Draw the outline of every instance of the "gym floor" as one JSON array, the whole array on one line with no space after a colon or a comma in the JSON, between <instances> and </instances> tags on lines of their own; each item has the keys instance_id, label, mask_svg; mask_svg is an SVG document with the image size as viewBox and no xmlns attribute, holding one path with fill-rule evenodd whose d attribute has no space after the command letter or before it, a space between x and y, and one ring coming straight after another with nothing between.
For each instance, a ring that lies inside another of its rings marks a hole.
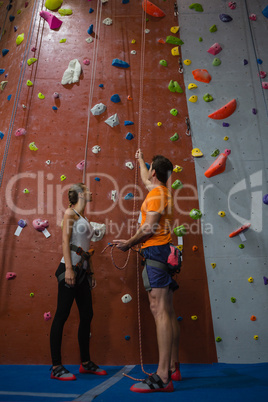
<instances>
[{"instance_id":1,"label":"gym floor","mask_svg":"<svg viewBox=\"0 0 268 402\"><path fill-rule=\"evenodd\" d=\"M108 373L108 377L78 374L79 367L74 365L65 365L69 370L77 376L77 381L66 382L51 380L49 366L45 365L0 365L0 401L24 402L41 402L56 401L60 402L79 401L89 402L95 399L99 401L153 401L175 401L200 402L204 401L231 402L262 402L267 401L268 387L268 363L252 364L225 364L217 363L212 365L200 364L182 364L181 369L183 380L174 384L175 391L171 393L137 394L128 390L134 382L130 379L123 376L123 371L136 378L145 378L140 366L104 366ZM156 365L147 365L143 368L148 372L156 371Z\"/></svg>"}]
</instances>

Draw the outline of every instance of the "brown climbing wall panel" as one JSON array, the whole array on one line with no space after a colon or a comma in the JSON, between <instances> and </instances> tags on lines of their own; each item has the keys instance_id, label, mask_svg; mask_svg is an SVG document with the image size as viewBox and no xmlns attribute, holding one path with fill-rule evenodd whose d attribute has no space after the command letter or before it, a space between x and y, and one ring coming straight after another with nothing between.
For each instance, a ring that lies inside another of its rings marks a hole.
<instances>
[{"instance_id":1,"label":"brown climbing wall panel","mask_svg":"<svg viewBox=\"0 0 268 402\"><path fill-rule=\"evenodd\" d=\"M146 161L150 162L154 154L164 154L175 164L181 165L184 171L172 174L172 181L178 178L184 183L184 189L174 192L176 206L175 225L191 225L190 233L184 237L183 268L178 278L180 289L175 296L176 315L184 317L181 323L181 363L209 363L217 361L204 260L200 223L189 218L189 210L198 207L194 164L191 154L191 137L185 135L187 111L185 95L168 91L169 80L175 80L184 88L183 75L178 72L178 58L171 55L172 45L158 43L158 39L170 35L170 28L179 23L173 15L173 2L154 1L167 15L161 19L148 16L145 55L142 113L139 117L142 1L130 1L127 5L119 1L110 1L102 6L101 21L108 17L114 21L110 27L101 22L99 36L93 35L94 41L99 40L92 106L101 102L107 106L106 112L99 116L90 116L86 182L93 193L93 201L87 211L91 221L107 224L107 233L102 241L94 244L95 254L93 259L98 285L93 292L94 312L91 343L92 359L100 364L124 364L139 363L139 352L137 306L137 257L132 253L125 271L113 267L109 250L101 254L104 247L117 236L124 238L129 237L130 226L137 222L138 210L132 220L133 200L123 200L126 194L134 191L135 171L124 166L127 161L135 162L134 156L137 147L139 119L142 118L141 145ZM39 17L40 3L33 36L26 49L26 40L18 47L14 44L17 33L27 32L32 14L33 2L11 23L7 23L7 32L1 42L1 48L10 48L10 53L0 60L9 75L9 85L1 95L1 130L6 134L1 143L1 157L3 157L13 105L5 99L12 92L14 101L19 72L19 63L25 53L35 45L38 61L30 67L26 66L3 179L1 197L1 339L1 363L50 363L49 344L50 321L44 321L43 314L49 310L54 317L56 304L57 284L54 274L61 257L61 232L60 223L67 204L67 191L71 183L82 181L82 174L75 165L84 159L94 44L86 42L88 28L92 23L96 31L97 1L68 1L68 6L74 11L72 16L60 17L64 24L55 32ZM154 323L149 310L147 295L139 281L140 293L143 358L145 363L155 363L158 358ZM75 305L65 327L63 341L63 362L68 363L79 363L77 339L78 313ZM84 69L78 84L61 86L61 78L70 61L77 58ZM33 229L31 222L37 218L48 218L51 237L47 238ZM19 237L13 236L19 219L26 219L28 224ZM120 124L112 129L104 121L114 113L118 114ZM112 67L114 57L130 63L128 70ZM123 265L128 255L115 251L117 265ZM21 126L27 130L26 136L15 138L14 131ZM122 304L121 297L128 292L133 297L130 303ZM7 281L4 277L9 270L17 273L16 279ZM137 203L139 209L146 192L139 181L141 196ZM109 100L114 93L120 94L121 102L116 104ZM111 201L111 191L118 188L117 202ZM176 143L168 140L176 131L180 134ZM92 154L91 148L98 144L102 150L97 154ZM34 141L38 148L36 152L29 150L29 143ZM130 142L124 138L129 130L135 136ZM17 2L13 9L14 16L17 10L25 2ZM53 92L60 93L60 100L55 103ZM175 117L169 113L175 107L180 113ZM134 126L124 126L124 120L134 121ZM160 59L167 59L168 67L159 64ZM82 63L86 57L92 62L88 67ZM44 100L37 99L39 91L45 95ZM29 78L33 83L32 88L25 85ZM197 253L192 251L193 244L198 246ZM198 315L197 321L190 320L192 315ZM18 32L13 32L13 25L18 25ZM29 194L23 194L24 187L30 190ZM67 179L61 183L60 176L65 175ZM88 11L91 6L95 10L91 15ZM63 38L67 38L66 43L58 43ZM137 54L132 55L130 50L136 50ZM56 103L58 110L51 109ZM28 58L34 56L30 50ZM156 122L163 122L159 128ZM124 340L127 334L131 340Z\"/></svg>"}]
</instances>

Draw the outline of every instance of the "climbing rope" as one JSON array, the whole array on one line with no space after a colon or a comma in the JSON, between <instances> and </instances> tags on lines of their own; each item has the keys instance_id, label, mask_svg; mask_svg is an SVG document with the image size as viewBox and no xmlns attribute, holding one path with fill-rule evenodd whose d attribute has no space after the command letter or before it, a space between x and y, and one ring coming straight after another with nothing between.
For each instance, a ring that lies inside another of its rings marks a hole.
<instances>
[{"instance_id":1,"label":"climbing rope","mask_svg":"<svg viewBox=\"0 0 268 402\"><path fill-rule=\"evenodd\" d=\"M22 68L20 69L20 73L13 106L9 127L5 147L1 168L0 175L0 189L1 187L4 173L7 159L8 155L13 128L17 110L23 82L26 68L26 61L28 57L30 49L30 46L32 39L37 16L36 10L38 9L39 5L40 1L42 1L42 5L44 0L35 0L32 11L32 14L26 43L25 48L22 64ZM36 7L37 3L38 6Z\"/></svg>"}]
</instances>

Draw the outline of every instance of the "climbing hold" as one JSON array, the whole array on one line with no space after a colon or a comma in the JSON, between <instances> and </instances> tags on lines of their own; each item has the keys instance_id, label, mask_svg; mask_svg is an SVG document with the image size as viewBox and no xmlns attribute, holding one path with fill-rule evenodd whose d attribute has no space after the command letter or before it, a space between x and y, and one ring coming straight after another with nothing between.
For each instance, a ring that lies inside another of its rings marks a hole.
<instances>
[{"instance_id":1,"label":"climbing hold","mask_svg":"<svg viewBox=\"0 0 268 402\"><path fill-rule=\"evenodd\" d=\"M48 159L45 163L48 165L52 164L51 163L50 159L49 161Z\"/></svg>"},{"instance_id":2,"label":"climbing hold","mask_svg":"<svg viewBox=\"0 0 268 402\"><path fill-rule=\"evenodd\" d=\"M149 29L145 29L145 31L143 31L147 34L151 32L150 31Z\"/></svg>"},{"instance_id":3,"label":"climbing hold","mask_svg":"<svg viewBox=\"0 0 268 402\"><path fill-rule=\"evenodd\" d=\"M28 80L27 81L27 86L29 87L33 86L33 85L32 81Z\"/></svg>"},{"instance_id":4,"label":"climbing hold","mask_svg":"<svg viewBox=\"0 0 268 402\"><path fill-rule=\"evenodd\" d=\"M159 38L161 39L158 39L158 43L163 44L165 44L165 40L163 38Z\"/></svg>"},{"instance_id":5,"label":"climbing hold","mask_svg":"<svg viewBox=\"0 0 268 402\"><path fill-rule=\"evenodd\" d=\"M262 13L267 19L268 17L268 5L263 9Z\"/></svg>"},{"instance_id":6,"label":"climbing hold","mask_svg":"<svg viewBox=\"0 0 268 402\"><path fill-rule=\"evenodd\" d=\"M59 99L60 95L58 92L54 92L53 94L53 98L57 99L58 97Z\"/></svg>"},{"instance_id":7,"label":"climbing hold","mask_svg":"<svg viewBox=\"0 0 268 402\"><path fill-rule=\"evenodd\" d=\"M203 154L199 148L195 148L191 151L192 155L192 156L197 157L202 157L203 155Z\"/></svg>"},{"instance_id":8,"label":"climbing hold","mask_svg":"<svg viewBox=\"0 0 268 402\"><path fill-rule=\"evenodd\" d=\"M131 40L131 44L135 44L137 42L135 41L137 40L133 39Z\"/></svg>"},{"instance_id":9,"label":"climbing hold","mask_svg":"<svg viewBox=\"0 0 268 402\"><path fill-rule=\"evenodd\" d=\"M23 33L19 35L18 35L16 39L16 44L19 45L23 42L24 38L24 33Z\"/></svg>"},{"instance_id":10,"label":"climbing hold","mask_svg":"<svg viewBox=\"0 0 268 402\"><path fill-rule=\"evenodd\" d=\"M255 21L256 21L257 17L256 18L256 14L250 14L249 17L250 20Z\"/></svg>"},{"instance_id":11,"label":"climbing hold","mask_svg":"<svg viewBox=\"0 0 268 402\"><path fill-rule=\"evenodd\" d=\"M35 146L35 142L33 142L29 144L29 149L33 151L37 151L38 149L36 145Z\"/></svg>"},{"instance_id":12,"label":"climbing hold","mask_svg":"<svg viewBox=\"0 0 268 402\"><path fill-rule=\"evenodd\" d=\"M137 54L136 50L132 50L130 53L134 55Z\"/></svg>"},{"instance_id":13,"label":"climbing hold","mask_svg":"<svg viewBox=\"0 0 268 402\"><path fill-rule=\"evenodd\" d=\"M88 29L87 32L90 36L93 32L93 24L91 24Z\"/></svg>"},{"instance_id":14,"label":"climbing hold","mask_svg":"<svg viewBox=\"0 0 268 402\"><path fill-rule=\"evenodd\" d=\"M187 59L186 59L183 61L185 65L191 65L191 60Z\"/></svg>"},{"instance_id":15,"label":"climbing hold","mask_svg":"<svg viewBox=\"0 0 268 402\"><path fill-rule=\"evenodd\" d=\"M198 98L197 95L192 95L189 99L189 101L193 103L197 102Z\"/></svg>"},{"instance_id":16,"label":"climbing hold","mask_svg":"<svg viewBox=\"0 0 268 402\"><path fill-rule=\"evenodd\" d=\"M192 219L196 220L201 218L202 217L202 213L199 209L193 208L190 212L189 214Z\"/></svg>"},{"instance_id":17,"label":"climbing hold","mask_svg":"<svg viewBox=\"0 0 268 402\"><path fill-rule=\"evenodd\" d=\"M220 43L216 43L212 45L207 51L209 53L213 55L216 55L221 52L222 49L220 45L218 44Z\"/></svg>"},{"instance_id":18,"label":"climbing hold","mask_svg":"<svg viewBox=\"0 0 268 402\"><path fill-rule=\"evenodd\" d=\"M192 83L191 82L188 86L188 89L191 90L195 88L199 88L198 87L196 84Z\"/></svg>"},{"instance_id":19,"label":"climbing hold","mask_svg":"<svg viewBox=\"0 0 268 402\"><path fill-rule=\"evenodd\" d=\"M53 11L54 10L55 10L61 6L63 1L64 0L46 0L45 5L46 8Z\"/></svg>"},{"instance_id":20,"label":"climbing hold","mask_svg":"<svg viewBox=\"0 0 268 402\"><path fill-rule=\"evenodd\" d=\"M127 120L123 122L125 123L123 124L126 126L135 124L134 123L134 122Z\"/></svg>"},{"instance_id":21,"label":"climbing hold","mask_svg":"<svg viewBox=\"0 0 268 402\"><path fill-rule=\"evenodd\" d=\"M235 297L231 297L231 302L234 303L236 302L236 298Z\"/></svg>"},{"instance_id":22,"label":"climbing hold","mask_svg":"<svg viewBox=\"0 0 268 402\"><path fill-rule=\"evenodd\" d=\"M48 226L49 228L49 224L48 220L43 220L39 218L34 220L33 220L32 224L35 229L40 232L44 231Z\"/></svg>"},{"instance_id":23,"label":"climbing hold","mask_svg":"<svg viewBox=\"0 0 268 402\"><path fill-rule=\"evenodd\" d=\"M257 340L259 339L259 336L258 335L254 335L254 339Z\"/></svg>"},{"instance_id":24,"label":"climbing hold","mask_svg":"<svg viewBox=\"0 0 268 402\"><path fill-rule=\"evenodd\" d=\"M180 86L177 81L175 81L171 80L168 86L168 89L172 92L174 92L183 93L183 89Z\"/></svg>"},{"instance_id":25,"label":"climbing hold","mask_svg":"<svg viewBox=\"0 0 268 402\"><path fill-rule=\"evenodd\" d=\"M134 166L132 162L127 162L126 161L125 166L132 170L133 168L134 170Z\"/></svg>"},{"instance_id":26,"label":"climbing hold","mask_svg":"<svg viewBox=\"0 0 268 402\"><path fill-rule=\"evenodd\" d=\"M268 89L268 82L262 82L262 88L264 89Z\"/></svg>"},{"instance_id":27,"label":"climbing hold","mask_svg":"<svg viewBox=\"0 0 268 402\"><path fill-rule=\"evenodd\" d=\"M112 65L113 66L121 68L127 68L131 66L126 62L117 58L115 58L114 60L113 58Z\"/></svg>"},{"instance_id":28,"label":"climbing hold","mask_svg":"<svg viewBox=\"0 0 268 402\"><path fill-rule=\"evenodd\" d=\"M105 86L103 84L99 84L99 87L102 88Z\"/></svg>"},{"instance_id":29,"label":"climbing hold","mask_svg":"<svg viewBox=\"0 0 268 402\"><path fill-rule=\"evenodd\" d=\"M49 321L52 317L51 318L51 313L49 312L45 312L44 315L44 319L45 321Z\"/></svg>"},{"instance_id":30,"label":"climbing hold","mask_svg":"<svg viewBox=\"0 0 268 402\"><path fill-rule=\"evenodd\" d=\"M57 110L59 109L55 106L52 106L52 109L56 111Z\"/></svg>"},{"instance_id":31,"label":"climbing hold","mask_svg":"<svg viewBox=\"0 0 268 402\"><path fill-rule=\"evenodd\" d=\"M60 178L61 182L62 181L66 180L66 176L65 175L61 175Z\"/></svg>"},{"instance_id":32,"label":"climbing hold","mask_svg":"<svg viewBox=\"0 0 268 402\"><path fill-rule=\"evenodd\" d=\"M252 321L256 321L256 316L252 315L250 319Z\"/></svg>"},{"instance_id":33,"label":"climbing hold","mask_svg":"<svg viewBox=\"0 0 268 402\"><path fill-rule=\"evenodd\" d=\"M89 9L89 13L93 13L95 11L93 10L95 9L91 8Z\"/></svg>"},{"instance_id":34,"label":"climbing hold","mask_svg":"<svg viewBox=\"0 0 268 402\"><path fill-rule=\"evenodd\" d=\"M173 172L176 172L177 173L182 171L183 169L181 166L177 165L175 165L174 169L173 167Z\"/></svg>"},{"instance_id":35,"label":"climbing hold","mask_svg":"<svg viewBox=\"0 0 268 402\"><path fill-rule=\"evenodd\" d=\"M243 61L244 66L245 65L249 64L248 63L248 62L245 58Z\"/></svg>"},{"instance_id":36,"label":"climbing hold","mask_svg":"<svg viewBox=\"0 0 268 402\"><path fill-rule=\"evenodd\" d=\"M108 26L112 25L113 22L111 18L108 17L106 18L102 21L103 23L103 24Z\"/></svg>"},{"instance_id":37,"label":"climbing hold","mask_svg":"<svg viewBox=\"0 0 268 402\"><path fill-rule=\"evenodd\" d=\"M268 278L264 276L263 279L264 281L264 285L268 285Z\"/></svg>"},{"instance_id":38,"label":"climbing hold","mask_svg":"<svg viewBox=\"0 0 268 402\"><path fill-rule=\"evenodd\" d=\"M211 263L212 268L214 269L216 267L216 263Z\"/></svg>"},{"instance_id":39,"label":"climbing hold","mask_svg":"<svg viewBox=\"0 0 268 402\"><path fill-rule=\"evenodd\" d=\"M244 244L240 244L239 247L241 249L245 248Z\"/></svg>"},{"instance_id":40,"label":"climbing hold","mask_svg":"<svg viewBox=\"0 0 268 402\"><path fill-rule=\"evenodd\" d=\"M213 62L212 63L213 66L217 66L221 65L221 60L218 58L214 58Z\"/></svg>"},{"instance_id":41,"label":"climbing hold","mask_svg":"<svg viewBox=\"0 0 268 402\"><path fill-rule=\"evenodd\" d=\"M134 137L132 133L128 132L125 138L128 140L132 140Z\"/></svg>"},{"instance_id":42,"label":"climbing hold","mask_svg":"<svg viewBox=\"0 0 268 402\"><path fill-rule=\"evenodd\" d=\"M134 99L129 95L128 94L127 100L131 101L132 100Z\"/></svg>"},{"instance_id":43,"label":"climbing hold","mask_svg":"<svg viewBox=\"0 0 268 402\"><path fill-rule=\"evenodd\" d=\"M60 20L55 16L47 11L42 10L40 13L40 16L46 20L48 22L50 29L54 30L60 28L61 24L62 26L62 21Z\"/></svg>"},{"instance_id":44,"label":"climbing hold","mask_svg":"<svg viewBox=\"0 0 268 402\"><path fill-rule=\"evenodd\" d=\"M33 298L34 297L34 293L32 292L28 295Z\"/></svg>"},{"instance_id":45,"label":"climbing hold","mask_svg":"<svg viewBox=\"0 0 268 402\"><path fill-rule=\"evenodd\" d=\"M174 56L179 56L180 52L179 54L179 47L175 47L171 49L171 54Z\"/></svg>"},{"instance_id":46,"label":"climbing hold","mask_svg":"<svg viewBox=\"0 0 268 402\"><path fill-rule=\"evenodd\" d=\"M225 217L226 215L227 214L223 211L219 211L218 214L220 217Z\"/></svg>"},{"instance_id":47,"label":"climbing hold","mask_svg":"<svg viewBox=\"0 0 268 402\"><path fill-rule=\"evenodd\" d=\"M199 318L195 315L194 315L190 317L192 318L191 319L194 321L195 321Z\"/></svg>"},{"instance_id":48,"label":"climbing hold","mask_svg":"<svg viewBox=\"0 0 268 402\"><path fill-rule=\"evenodd\" d=\"M83 169L84 171L85 164L85 160L83 160L79 162L76 166L76 168L82 171Z\"/></svg>"},{"instance_id":49,"label":"climbing hold","mask_svg":"<svg viewBox=\"0 0 268 402\"><path fill-rule=\"evenodd\" d=\"M5 69L0 69L0 75L2 75L5 71Z\"/></svg>"},{"instance_id":50,"label":"climbing hold","mask_svg":"<svg viewBox=\"0 0 268 402\"><path fill-rule=\"evenodd\" d=\"M162 122L158 122L157 125L159 127L161 127L162 126Z\"/></svg>"},{"instance_id":51,"label":"climbing hold","mask_svg":"<svg viewBox=\"0 0 268 402\"><path fill-rule=\"evenodd\" d=\"M215 24L209 28L209 31L212 33L217 31L217 27Z\"/></svg>"},{"instance_id":52,"label":"climbing hold","mask_svg":"<svg viewBox=\"0 0 268 402\"><path fill-rule=\"evenodd\" d=\"M4 133L0 131L0 139L3 139L4 135Z\"/></svg>"},{"instance_id":53,"label":"climbing hold","mask_svg":"<svg viewBox=\"0 0 268 402\"><path fill-rule=\"evenodd\" d=\"M183 319L183 317L179 316L178 318L177 316L177 321L182 321Z\"/></svg>"},{"instance_id":54,"label":"climbing hold","mask_svg":"<svg viewBox=\"0 0 268 402\"><path fill-rule=\"evenodd\" d=\"M207 116L209 117L209 118L217 120L225 119L226 118L233 114L236 109L236 99L231 100L231 101L221 108Z\"/></svg>"},{"instance_id":55,"label":"climbing hold","mask_svg":"<svg viewBox=\"0 0 268 402\"><path fill-rule=\"evenodd\" d=\"M219 149L215 149L213 153L212 152L211 156L214 157L218 156L220 152Z\"/></svg>"},{"instance_id":56,"label":"climbing hold","mask_svg":"<svg viewBox=\"0 0 268 402\"><path fill-rule=\"evenodd\" d=\"M80 76L82 69L80 62L79 63L78 59L74 59L70 61L68 67L65 71L61 82L62 85L70 84L74 83L79 82Z\"/></svg>"},{"instance_id":57,"label":"climbing hold","mask_svg":"<svg viewBox=\"0 0 268 402\"><path fill-rule=\"evenodd\" d=\"M171 138L170 136L170 140L173 141L173 142L178 140L179 138L178 133L175 133Z\"/></svg>"},{"instance_id":58,"label":"climbing hold","mask_svg":"<svg viewBox=\"0 0 268 402\"><path fill-rule=\"evenodd\" d=\"M126 335L125 338L125 340L129 341L130 340L130 336L128 335Z\"/></svg>"},{"instance_id":59,"label":"climbing hold","mask_svg":"<svg viewBox=\"0 0 268 402\"><path fill-rule=\"evenodd\" d=\"M267 205L268 205L268 194L265 194L263 197L263 203Z\"/></svg>"},{"instance_id":60,"label":"climbing hold","mask_svg":"<svg viewBox=\"0 0 268 402\"><path fill-rule=\"evenodd\" d=\"M228 4L229 8L233 10L234 9L236 8L236 2L232 1L231 0Z\"/></svg>"},{"instance_id":61,"label":"climbing hold","mask_svg":"<svg viewBox=\"0 0 268 402\"><path fill-rule=\"evenodd\" d=\"M249 277L248 280L249 283L253 283L254 280L253 277Z\"/></svg>"},{"instance_id":62,"label":"climbing hold","mask_svg":"<svg viewBox=\"0 0 268 402\"><path fill-rule=\"evenodd\" d=\"M222 123L223 127L229 127L231 125L228 123L224 122Z\"/></svg>"},{"instance_id":63,"label":"climbing hold","mask_svg":"<svg viewBox=\"0 0 268 402\"><path fill-rule=\"evenodd\" d=\"M211 81L211 77L207 70L205 69L195 69L197 70L193 70L192 73L194 77L195 80L202 82L209 83Z\"/></svg>"},{"instance_id":64,"label":"climbing hold","mask_svg":"<svg viewBox=\"0 0 268 402\"><path fill-rule=\"evenodd\" d=\"M10 15L9 18L10 22L14 21L15 17L16 16Z\"/></svg>"},{"instance_id":65,"label":"climbing hold","mask_svg":"<svg viewBox=\"0 0 268 402\"><path fill-rule=\"evenodd\" d=\"M221 14L220 13L219 17L222 22L228 22L232 21L232 17L227 14L223 14L225 13Z\"/></svg>"},{"instance_id":66,"label":"climbing hold","mask_svg":"<svg viewBox=\"0 0 268 402\"><path fill-rule=\"evenodd\" d=\"M0 84L0 90L1 88L2 92L8 83L8 81L2 81Z\"/></svg>"},{"instance_id":67,"label":"climbing hold","mask_svg":"<svg viewBox=\"0 0 268 402\"><path fill-rule=\"evenodd\" d=\"M170 35L166 37L166 43L167 43L179 46L183 45L184 43L181 39Z\"/></svg>"},{"instance_id":68,"label":"climbing hold","mask_svg":"<svg viewBox=\"0 0 268 402\"><path fill-rule=\"evenodd\" d=\"M99 153L101 151L101 147L97 145L96 145L92 147L92 152L95 154Z\"/></svg>"},{"instance_id":69,"label":"climbing hold","mask_svg":"<svg viewBox=\"0 0 268 402\"><path fill-rule=\"evenodd\" d=\"M222 340L222 338L220 337L216 337L215 341L216 339L216 342L221 342Z\"/></svg>"},{"instance_id":70,"label":"climbing hold","mask_svg":"<svg viewBox=\"0 0 268 402\"><path fill-rule=\"evenodd\" d=\"M170 110L170 114L174 115L172 116L177 116L178 114L178 110L173 108L173 109Z\"/></svg>"},{"instance_id":71,"label":"climbing hold","mask_svg":"<svg viewBox=\"0 0 268 402\"><path fill-rule=\"evenodd\" d=\"M114 96L113 94L110 100L115 103L119 103L121 100L119 95L118 94L114 94Z\"/></svg>"},{"instance_id":72,"label":"climbing hold","mask_svg":"<svg viewBox=\"0 0 268 402\"><path fill-rule=\"evenodd\" d=\"M114 127L118 125L119 125L119 121L117 113L111 116L107 119L106 118L105 123L109 125L110 127Z\"/></svg>"},{"instance_id":73,"label":"climbing hold","mask_svg":"<svg viewBox=\"0 0 268 402\"><path fill-rule=\"evenodd\" d=\"M16 130L15 135L16 136L26 135L26 130L24 128L20 128Z\"/></svg>"},{"instance_id":74,"label":"climbing hold","mask_svg":"<svg viewBox=\"0 0 268 402\"><path fill-rule=\"evenodd\" d=\"M116 190L112 190L111 193L111 200L113 200L113 202L116 202L117 191Z\"/></svg>"},{"instance_id":75,"label":"climbing hold","mask_svg":"<svg viewBox=\"0 0 268 402\"><path fill-rule=\"evenodd\" d=\"M249 222L248 224L246 224L242 226L236 230L229 234L230 239L231 238L234 237L244 231L248 229L251 225Z\"/></svg>"},{"instance_id":76,"label":"climbing hold","mask_svg":"<svg viewBox=\"0 0 268 402\"><path fill-rule=\"evenodd\" d=\"M11 93L9 96L8 94L7 100L10 101L12 96Z\"/></svg>"},{"instance_id":77,"label":"climbing hold","mask_svg":"<svg viewBox=\"0 0 268 402\"><path fill-rule=\"evenodd\" d=\"M190 5L189 8L189 9L193 9L198 12L203 12L203 8L201 4L198 3L194 3Z\"/></svg>"},{"instance_id":78,"label":"climbing hold","mask_svg":"<svg viewBox=\"0 0 268 402\"><path fill-rule=\"evenodd\" d=\"M7 280L14 279L15 279L17 275L16 274L15 272L7 272L6 277Z\"/></svg>"},{"instance_id":79,"label":"climbing hold","mask_svg":"<svg viewBox=\"0 0 268 402\"><path fill-rule=\"evenodd\" d=\"M95 177L94 180L98 182L101 180L99 177Z\"/></svg>"},{"instance_id":80,"label":"climbing hold","mask_svg":"<svg viewBox=\"0 0 268 402\"><path fill-rule=\"evenodd\" d=\"M89 65L90 64L90 60L88 59L84 59L83 62L84 65Z\"/></svg>"},{"instance_id":81,"label":"climbing hold","mask_svg":"<svg viewBox=\"0 0 268 402\"><path fill-rule=\"evenodd\" d=\"M203 38L201 37L199 37L199 42L202 42L203 40Z\"/></svg>"},{"instance_id":82,"label":"climbing hold","mask_svg":"<svg viewBox=\"0 0 268 402\"><path fill-rule=\"evenodd\" d=\"M161 60L160 59L159 64L163 66L167 66L167 61L165 60Z\"/></svg>"},{"instance_id":83,"label":"climbing hold","mask_svg":"<svg viewBox=\"0 0 268 402\"><path fill-rule=\"evenodd\" d=\"M123 303L129 303L132 299L131 295L129 294L125 294L121 299Z\"/></svg>"},{"instance_id":84,"label":"climbing hold","mask_svg":"<svg viewBox=\"0 0 268 402\"><path fill-rule=\"evenodd\" d=\"M226 141L230 139L228 138L230 137L226 136L223 138L225 142Z\"/></svg>"},{"instance_id":85,"label":"climbing hold","mask_svg":"<svg viewBox=\"0 0 268 402\"><path fill-rule=\"evenodd\" d=\"M58 11L61 16L63 16L72 15L73 13L71 9L59 9Z\"/></svg>"},{"instance_id":86,"label":"climbing hold","mask_svg":"<svg viewBox=\"0 0 268 402\"><path fill-rule=\"evenodd\" d=\"M178 26L174 26L170 28L170 31L175 34L179 31L180 27Z\"/></svg>"},{"instance_id":87,"label":"climbing hold","mask_svg":"<svg viewBox=\"0 0 268 402\"><path fill-rule=\"evenodd\" d=\"M91 37L89 37L84 40L88 43L92 43L93 42L93 38Z\"/></svg>"},{"instance_id":88,"label":"climbing hold","mask_svg":"<svg viewBox=\"0 0 268 402\"><path fill-rule=\"evenodd\" d=\"M106 110L106 106L102 103L98 103L100 104L97 104L91 109L91 113L94 115L99 115L105 112Z\"/></svg>"},{"instance_id":89,"label":"climbing hold","mask_svg":"<svg viewBox=\"0 0 268 402\"><path fill-rule=\"evenodd\" d=\"M198 251L198 246L194 245L192 248L193 253L194 252Z\"/></svg>"},{"instance_id":90,"label":"climbing hold","mask_svg":"<svg viewBox=\"0 0 268 402\"><path fill-rule=\"evenodd\" d=\"M258 76L262 79L264 79L266 77L267 73L263 71L260 71L258 74Z\"/></svg>"},{"instance_id":91,"label":"climbing hold","mask_svg":"<svg viewBox=\"0 0 268 402\"><path fill-rule=\"evenodd\" d=\"M225 153L221 153L218 157L207 170L204 174L207 178L209 178L219 174L225 171L227 158L231 151L227 149L223 152Z\"/></svg>"},{"instance_id":92,"label":"climbing hold","mask_svg":"<svg viewBox=\"0 0 268 402\"><path fill-rule=\"evenodd\" d=\"M32 47L31 50L33 52L35 52L37 50L36 47Z\"/></svg>"},{"instance_id":93,"label":"climbing hold","mask_svg":"<svg viewBox=\"0 0 268 402\"><path fill-rule=\"evenodd\" d=\"M211 95L208 93L207 93L203 96L203 100L206 102L210 102L214 100L213 99L212 95Z\"/></svg>"},{"instance_id":94,"label":"climbing hold","mask_svg":"<svg viewBox=\"0 0 268 402\"><path fill-rule=\"evenodd\" d=\"M62 38L64 39L60 39L59 43L65 43L66 42L66 38Z\"/></svg>"},{"instance_id":95,"label":"climbing hold","mask_svg":"<svg viewBox=\"0 0 268 402\"><path fill-rule=\"evenodd\" d=\"M257 61L258 64L262 64L264 62L262 60L258 58Z\"/></svg>"},{"instance_id":96,"label":"climbing hold","mask_svg":"<svg viewBox=\"0 0 268 402\"><path fill-rule=\"evenodd\" d=\"M165 15L165 13L158 7L152 3L148 0L143 0L142 5L143 10L148 14L154 17L164 17Z\"/></svg>"},{"instance_id":97,"label":"climbing hold","mask_svg":"<svg viewBox=\"0 0 268 402\"><path fill-rule=\"evenodd\" d=\"M123 198L126 200L133 199L134 197L133 193L129 193Z\"/></svg>"},{"instance_id":98,"label":"climbing hold","mask_svg":"<svg viewBox=\"0 0 268 402\"><path fill-rule=\"evenodd\" d=\"M179 189L183 187L183 185L181 181L177 179L177 180L174 181L171 187L174 189Z\"/></svg>"},{"instance_id":99,"label":"climbing hold","mask_svg":"<svg viewBox=\"0 0 268 402\"><path fill-rule=\"evenodd\" d=\"M27 63L29 66L36 62L37 60L37 58L29 58L27 61Z\"/></svg>"},{"instance_id":100,"label":"climbing hold","mask_svg":"<svg viewBox=\"0 0 268 402\"><path fill-rule=\"evenodd\" d=\"M181 237L185 235L187 231L186 230L185 226L183 225L181 225L173 229L174 234L179 237Z\"/></svg>"},{"instance_id":101,"label":"climbing hold","mask_svg":"<svg viewBox=\"0 0 268 402\"><path fill-rule=\"evenodd\" d=\"M43 99L45 99L45 94L44 96L41 92L39 93L38 94L38 98L42 100Z\"/></svg>"}]
</instances>

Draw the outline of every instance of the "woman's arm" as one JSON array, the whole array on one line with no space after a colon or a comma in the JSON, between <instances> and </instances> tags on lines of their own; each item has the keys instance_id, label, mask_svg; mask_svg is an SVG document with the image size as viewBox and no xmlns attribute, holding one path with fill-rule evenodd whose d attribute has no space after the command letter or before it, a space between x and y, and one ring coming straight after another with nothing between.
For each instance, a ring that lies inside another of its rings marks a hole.
<instances>
[{"instance_id":1,"label":"woman's arm","mask_svg":"<svg viewBox=\"0 0 268 402\"><path fill-rule=\"evenodd\" d=\"M70 245L70 241L72 233L74 221L75 221L74 217L75 213L69 208L68 208L65 213L63 221L62 247L66 270L65 275L65 281L68 285L73 286L74 286L75 282L75 274L72 267L71 254Z\"/></svg>"}]
</instances>

